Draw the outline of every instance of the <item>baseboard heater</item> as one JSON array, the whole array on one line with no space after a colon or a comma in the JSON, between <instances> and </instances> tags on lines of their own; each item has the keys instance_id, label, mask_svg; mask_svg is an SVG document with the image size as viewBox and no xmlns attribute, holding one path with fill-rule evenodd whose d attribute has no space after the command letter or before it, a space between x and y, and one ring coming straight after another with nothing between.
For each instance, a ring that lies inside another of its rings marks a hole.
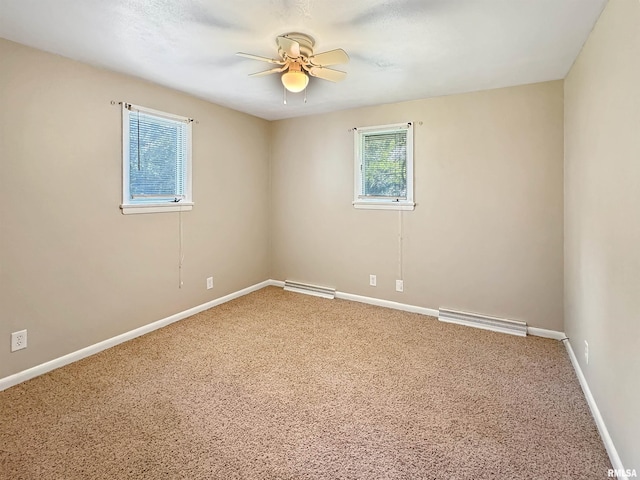
<instances>
[{"instance_id":1,"label":"baseboard heater","mask_svg":"<svg viewBox=\"0 0 640 480\"><path fill-rule=\"evenodd\" d=\"M521 336L527 336L527 324L524 322L494 317L472 313L457 311L440 308L438 318L442 322L452 323L479 328L498 332Z\"/></svg>"},{"instance_id":2,"label":"baseboard heater","mask_svg":"<svg viewBox=\"0 0 640 480\"><path fill-rule=\"evenodd\" d=\"M335 299L335 289L333 288L326 287L290 281L291 280L286 280L284 286L284 290L294 292L306 294L320 297L330 299Z\"/></svg>"}]
</instances>

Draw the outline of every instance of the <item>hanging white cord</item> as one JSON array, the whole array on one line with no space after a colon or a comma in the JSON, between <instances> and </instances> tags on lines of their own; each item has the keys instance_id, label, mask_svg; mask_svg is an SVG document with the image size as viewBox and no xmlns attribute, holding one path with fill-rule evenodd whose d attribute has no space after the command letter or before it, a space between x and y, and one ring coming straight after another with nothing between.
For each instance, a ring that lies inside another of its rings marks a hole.
<instances>
[{"instance_id":1,"label":"hanging white cord","mask_svg":"<svg viewBox=\"0 0 640 480\"><path fill-rule=\"evenodd\" d=\"M398 212L398 279L403 280L403 217L403 213L401 209Z\"/></svg>"},{"instance_id":2,"label":"hanging white cord","mask_svg":"<svg viewBox=\"0 0 640 480\"><path fill-rule=\"evenodd\" d=\"M179 288L182 288L183 284L182 275L182 268L184 260L183 243L183 227L182 212L180 209L179 214L179 262L178 266L179 272Z\"/></svg>"},{"instance_id":3,"label":"hanging white cord","mask_svg":"<svg viewBox=\"0 0 640 480\"><path fill-rule=\"evenodd\" d=\"M142 170L141 169L140 150L140 112L138 109L137 114L137 163L138 171Z\"/></svg>"}]
</instances>

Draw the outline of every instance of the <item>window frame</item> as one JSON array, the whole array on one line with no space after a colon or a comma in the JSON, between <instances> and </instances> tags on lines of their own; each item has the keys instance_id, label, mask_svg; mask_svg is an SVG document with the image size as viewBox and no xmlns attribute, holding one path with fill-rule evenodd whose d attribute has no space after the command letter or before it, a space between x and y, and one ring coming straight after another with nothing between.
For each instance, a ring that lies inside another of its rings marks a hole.
<instances>
[{"instance_id":1,"label":"window frame","mask_svg":"<svg viewBox=\"0 0 640 480\"><path fill-rule=\"evenodd\" d=\"M413 123L411 122L393 124L354 128L354 199L352 203L355 208L360 209L414 210L415 206L414 199L414 180L413 176L414 166L414 158ZM406 189L407 191L406 198L398 197L374 197L368 198L364 197L362 189L363 184L362 180L363 166L363 145L365 134L369 134L390 133L402 130L406 130L406 141L407 147L406 152L406 174L407 182Z\"/></svg>"},{"instance_id":2,"label":"window frame","mask_svg":"<svg viewBox=\"0 0 640 480\"><path fill-rule=\"evenodd\" d=\"M186 117L128 103L122 102L122 202L120 206L123 214L135 214L177 212L192 210L194 203L192 199L192 119ZM180 201L163 200L155 202L132 202L130 191L130 115L136 112L186 124L186 145L184 155L183 197Z\"/></svg>"}]
</instances>

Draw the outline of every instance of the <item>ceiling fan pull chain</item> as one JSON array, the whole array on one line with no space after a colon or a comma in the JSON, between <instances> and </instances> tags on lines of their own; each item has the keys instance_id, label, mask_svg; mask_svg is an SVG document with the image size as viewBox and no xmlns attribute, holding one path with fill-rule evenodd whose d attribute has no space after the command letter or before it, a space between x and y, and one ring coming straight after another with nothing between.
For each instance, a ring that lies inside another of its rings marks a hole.
<instances>
[{"instance_id":1,"label":"ceiling fan pull chain","mask_svg":"<svg viewBox=\"0 0 640 480\"><path fill-rule=\"evenodd\" d=\"M304 102L306 105L307 101L307 87L305 87L304 92Z\"/></svg>"},{"instance_id":2,"label":"ceiling fan pull chain","mask_svg":"<svg viewBox=\"0 0 640 480\"><path fill-rule=\"evenodd\" d=\"M287 100L286 91L287 93L286 87L283 86L283 104L285 105L287 104Z\"/></svg>"}]
</instances>

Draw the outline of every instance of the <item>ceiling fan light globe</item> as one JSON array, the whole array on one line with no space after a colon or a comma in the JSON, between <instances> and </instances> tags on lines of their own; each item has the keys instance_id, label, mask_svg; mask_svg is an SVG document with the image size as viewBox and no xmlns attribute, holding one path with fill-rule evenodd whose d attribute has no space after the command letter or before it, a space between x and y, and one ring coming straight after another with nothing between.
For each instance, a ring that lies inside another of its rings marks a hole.
<instances>
[{"instance_id":1,"label":"ceiling fan light globe","mask_svg":"<svg viewBox=\"0 0 640 480\"><path fill-rule=\"evenodd\" d=\"M281 76L281 80L285 88L289 91L293 93L298 93L302 91L307 87L309 80L308 76L304 72L300 71L290 71L285 73Z\"/></svg>"}]
</instances>

